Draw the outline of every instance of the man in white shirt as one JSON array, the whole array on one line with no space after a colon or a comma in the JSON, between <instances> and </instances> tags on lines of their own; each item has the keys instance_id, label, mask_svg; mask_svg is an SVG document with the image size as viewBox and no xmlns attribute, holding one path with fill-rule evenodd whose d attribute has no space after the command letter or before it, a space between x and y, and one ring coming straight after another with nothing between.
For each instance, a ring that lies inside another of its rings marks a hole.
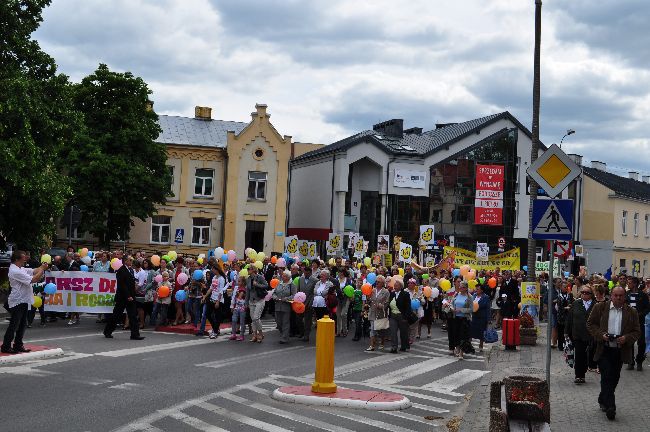
<instances>
[{"instance_id":1,"label":"man in white shirt","mask_svg":"<svg viewBox=\"0 0 650 432\"><path fill-rule=\"evenodd\" d=\"M5 333L3 343L0 348L0 352L13 354L29 352L30 350L25 348L23 344L23 338L27 323L27 317L29 308L33 301L33 293L32 284L39 281L48 267L46 263L35 269L25 268L27 260L27 254L23 251L17 250L12 254L8 277L11 289L11 292L8 298L8 304L11 317L9 325Z\"/></svg>"}]
</instances>

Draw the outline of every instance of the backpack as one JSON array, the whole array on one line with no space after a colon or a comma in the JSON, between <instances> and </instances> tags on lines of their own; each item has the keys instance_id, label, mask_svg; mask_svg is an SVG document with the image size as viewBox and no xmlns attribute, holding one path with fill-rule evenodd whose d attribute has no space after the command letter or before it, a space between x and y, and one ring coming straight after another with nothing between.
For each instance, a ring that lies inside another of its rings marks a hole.
<instances>
[{"instance_id":1,"label":"backpack","mask_svg":"<svg viewBox=\"0 0 650 432\"><path fill-rule=\"evenodd\" d=\"M498 341L498 334L496 330L492 328L489 328L485 330L484 335L484 341L487 343L494 343Z\"/></svg>"}]
</instances>

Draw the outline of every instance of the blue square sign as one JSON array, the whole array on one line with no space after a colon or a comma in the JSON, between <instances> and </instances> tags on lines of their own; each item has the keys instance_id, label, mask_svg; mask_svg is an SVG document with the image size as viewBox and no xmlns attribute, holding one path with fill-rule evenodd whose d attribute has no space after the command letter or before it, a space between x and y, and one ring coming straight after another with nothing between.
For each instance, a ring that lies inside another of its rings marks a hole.
<instances>
[{"instance_id":1,"label":"blue square sign","mask_svg":"<svg viewBox=\"0 0 650 432\"><path fill-rule=\"evenodd\" d=\"M533 213L532 222L533 226L532 233L532 238L540 240L572 240L573 228L573 200L549 199L538 199L533 201Z\"/></svg>"},{"instance_id":2,"label":"blue square sign","mask_svg":"<svg viewBox=\"0 0 650 432\"><path fill-rule=\"evenodd\" d=\"M184 235L184 229L176 229L175 236L175 240L173 240L177 243L183 243Z\"/></svg>"}]
</instances>

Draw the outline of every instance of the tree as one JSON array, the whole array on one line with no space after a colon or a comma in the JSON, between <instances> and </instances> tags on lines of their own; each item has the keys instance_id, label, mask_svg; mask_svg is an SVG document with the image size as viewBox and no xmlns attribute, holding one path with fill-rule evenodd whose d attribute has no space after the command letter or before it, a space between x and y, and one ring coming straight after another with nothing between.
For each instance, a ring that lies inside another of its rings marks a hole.
<instances>
[{"instance_id":1,"label":"tree","mask_svg":"<svg viewBox=\"0 0 650 432\"><path fill-rule=\"evenodd\" d=\"M0 38L0 248L8 241L16 243L20 248L33 249L44 245L53 234L58 220L71 193L70 183L58 163L60 153L65 146L75 146L79 132L83 129L80 116L73 107L72 88L66 75L57 74L56 62L45 53L31 36L42 20L42 10L51 0L6 0L0 3L0 26L2 30Z\"/></svg>"},{"instance_id":2,"label":"tree","mask_svg":"<svg viewBox=\"0 0 650 432\"><path fill-rule=\"evenodd\" d=\"M81 207L82 213L80 228L97 236L103 246L109 246L111 240L126 240L134 217L144 220L155 213L155 204L164 204L171 189L171 176L166 165L167 156L165 146L154 141L161 131L154 111L147 109L148 97L151 92L145 82L129 72L121 73L113 72L103 63L94 73L86 77L75 87L75 106L83 115L87 136L82 145L71 150L67 159L75 179L73 188L75 204Z\"/></svg>"}]
</instances>

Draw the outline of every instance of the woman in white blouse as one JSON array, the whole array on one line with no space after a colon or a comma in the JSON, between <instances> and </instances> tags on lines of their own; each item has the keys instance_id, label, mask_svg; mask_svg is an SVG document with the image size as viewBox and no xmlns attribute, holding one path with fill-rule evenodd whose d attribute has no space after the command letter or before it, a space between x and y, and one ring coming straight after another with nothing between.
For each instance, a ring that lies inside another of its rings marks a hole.
<instances>
[{"instance_id":1,"label":"woman in white blouse","mask_svg":"<svg viewBox=\"0 0 650 432\"><path fill-rule=\"evenodd\" d=\"M314 288L314 298L312 304L313 309L316 320L321 318L327 314L327 307L325 299L330 289L333 285L329 279L330 275L330 271L325 269L320 271L319 280Z\"/></svg>"}]
</instances>

